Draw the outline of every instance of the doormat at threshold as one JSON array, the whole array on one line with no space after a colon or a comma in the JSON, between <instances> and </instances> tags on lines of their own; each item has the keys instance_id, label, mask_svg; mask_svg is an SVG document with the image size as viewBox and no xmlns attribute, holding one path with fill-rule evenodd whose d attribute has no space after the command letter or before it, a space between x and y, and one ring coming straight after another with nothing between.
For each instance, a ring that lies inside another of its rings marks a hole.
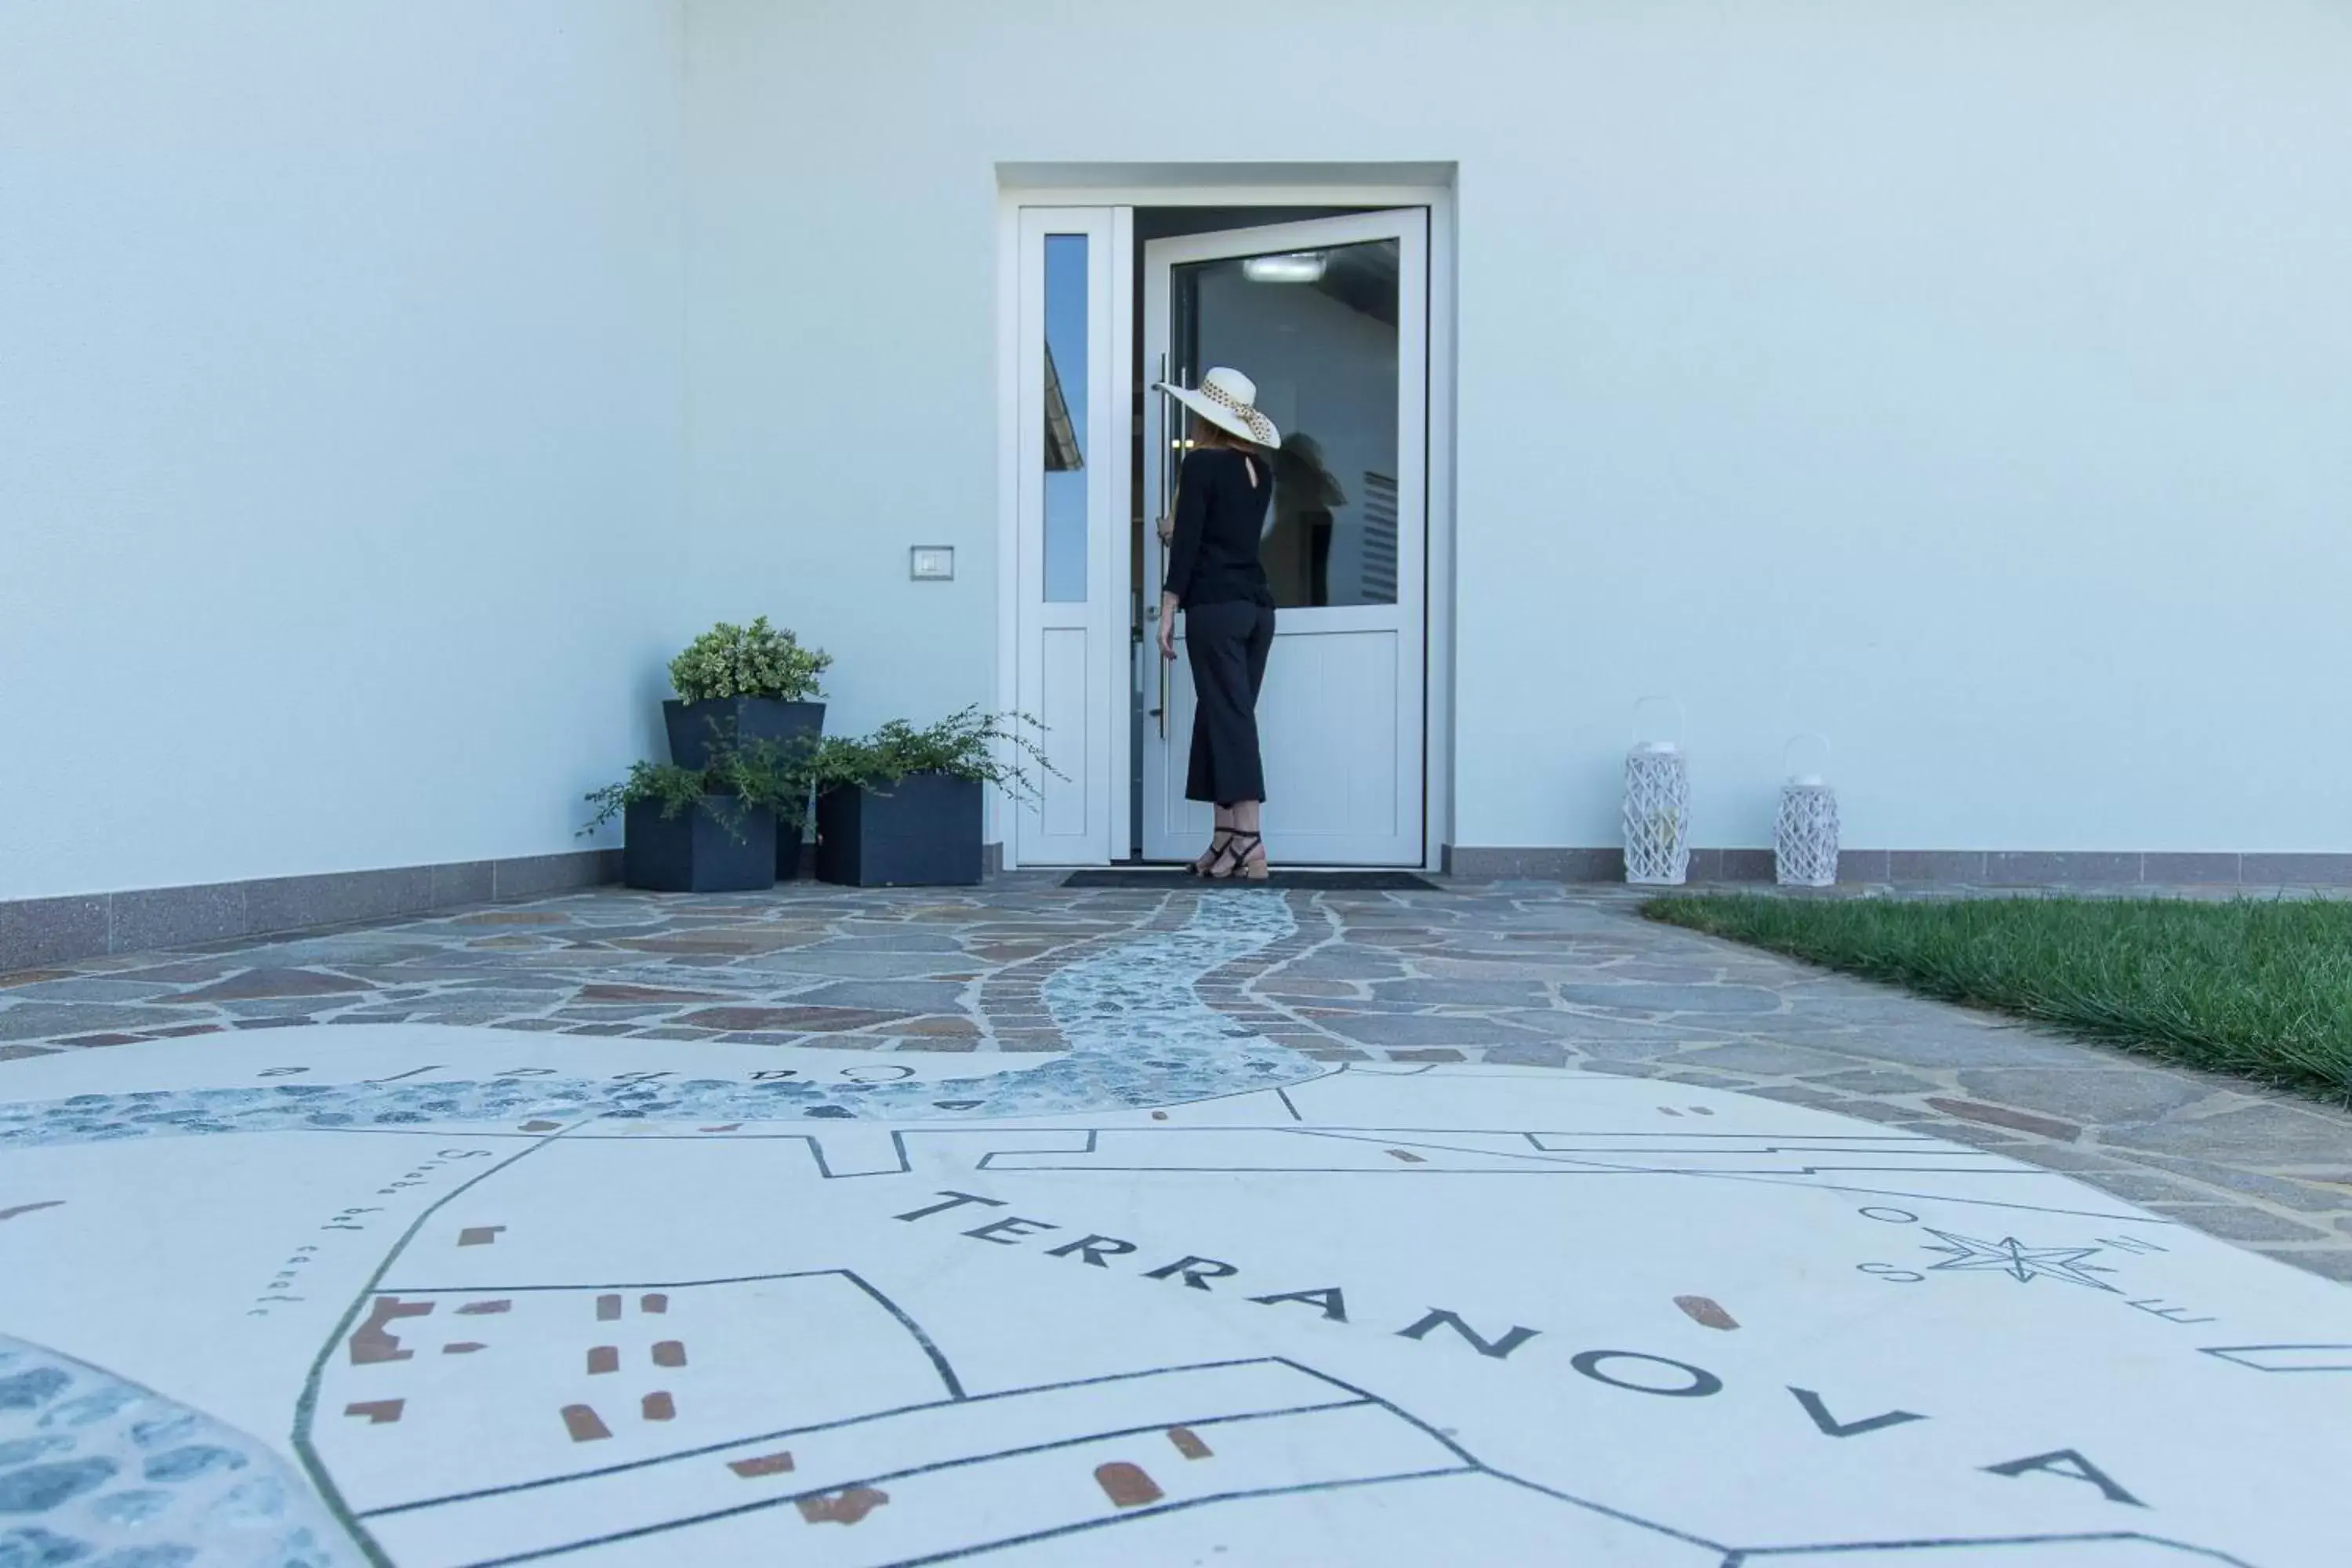
<instances>
[{"instance_id":1,"label":"doormat at threshold","mask_svg":"<svg viewBox=\"0 0 2352 1568\"><path fill-rule=\"evenodd\" d=\"M1058 885L1074 889L1130 889L1165 891L1188 888L1252 887L1315 891L1442 891L1435 884L1414 873L1389 870L1323 871L1275 869L1265 883L1205 881L1185 876L1181 868L1098 868L1074 871Z\"/></svg>"}]
</instances>

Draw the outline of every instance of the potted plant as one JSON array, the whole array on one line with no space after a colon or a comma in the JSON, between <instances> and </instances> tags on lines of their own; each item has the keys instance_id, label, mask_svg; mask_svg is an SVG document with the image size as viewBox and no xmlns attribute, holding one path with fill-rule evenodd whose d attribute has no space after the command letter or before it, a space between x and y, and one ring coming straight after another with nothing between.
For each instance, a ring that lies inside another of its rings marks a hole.
<instances>
[{"instance_id":1,"label":"potted plant","mask_svg":"<svg viewBox=\"0 0 2352 1568\"><path fill-rule=\"evenodd\" d=\"M1024 769L1000 753L999 742L1054 773L1028 732L1036 721L1021 715L991 715L971 706L924 730L896 720L866 738L825 738L806 750L802 765L814 795L817 830L816 875L823 881L857 886L975 885L982 880L984 786L995 784L1019 799L1035 795Z\"/></svg>"},{"instance_id":2,"label":"potted plant","mask_svg":"<svg viewBox=\"0 0 2352 1568\"><path fill-rule=\"evenodd\" d=\"M759 742L790 745L820 734L824 712L819 681L833 661L824 650L803 647L791 631L772 627L764 616L744 627L722 622L695 639L668 667L677 698L663 703L672 763L691 772L707 768L714 752Z\"/></svg>"},{"instance_id":3,"label":"potted plant","mask_svg":"<svg viewBox=\"0 0 2352 1568\"><path fill-rule=\"evenodd\" d=\"M779 860L780 823L788 824L796 850L805 816L805 773L762 756L727 748L711 753L698 771L671 763L636 763L625 781L593 792L586 798L597 810L583 835L619 816L624 822L623 880L630 887L661 891L709 892L765 889L774 882Z\"/></svg>"}]
</instances>

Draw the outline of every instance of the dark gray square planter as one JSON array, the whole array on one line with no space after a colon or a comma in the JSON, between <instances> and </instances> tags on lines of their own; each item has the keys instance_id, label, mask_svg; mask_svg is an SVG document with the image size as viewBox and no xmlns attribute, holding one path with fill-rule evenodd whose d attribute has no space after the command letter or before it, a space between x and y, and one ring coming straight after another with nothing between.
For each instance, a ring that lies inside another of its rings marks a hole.
<instances>
[{"instance_id":1,"label":"dark gray square planter","mask_svg":"<svg viewBox=\"0 0 2352 1568\"><path fill-rule=\"evenodd\" d=\"M821 702L785 702L765 698L739 697L690 704L676 699L664 701L664 715L673 763L697 772L707 765L713 744L724 747L758 742L789 742L815 739L821 732L826 706Z\"/></svg>"},{"instance_id":2,"label":"dark gray square planter","mask_svg":"<svg viewBox=\"0 0 2352 1568\"><path fill-rule=\"evenodd\" d=\"M805 840L803 826L779 820L777 826L775 878L780 881L797 880L810 874L814 846Z\"/></svg>"},{"instance_id":3,"label":"dark gray square planter","mask_svg":"<svg viewBox=\"0 0 2352 1568\"><path fill-rule=\"evenodd\" d=\"M885 793L855 788L834 789L818 797L816 872L822 881L864 887L978 885L982 879L982 784L940 774L918 774L898 781Z\"/></svg>"},{"instance_id":4,"label":"dark gray square planter","mask_svg":"<svg viewBox=\"0 0 2352 1568\"><path fill-rule=\"evenodd\" d=\"M776 819L771 811L743 811L732 797L713 796L670 817L664 817L659 801L636 802L625 807L623 879L629 888L677 892L714 892L765 889L774 884L778 857Z\"/></svg>"}]
</instances>

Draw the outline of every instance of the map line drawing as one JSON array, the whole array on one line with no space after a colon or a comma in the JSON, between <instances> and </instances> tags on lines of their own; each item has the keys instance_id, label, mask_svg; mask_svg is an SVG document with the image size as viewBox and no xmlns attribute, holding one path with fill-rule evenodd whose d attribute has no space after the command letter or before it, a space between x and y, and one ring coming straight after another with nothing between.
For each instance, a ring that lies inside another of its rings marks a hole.
<instances>
[{"instance_id":1,"label":"map line drawing","mask_svg":"<svg viewBox=\"0 0 2352 1568\"><path fill-rule=\"evenodd\" d=\"M980 1544L895 1560L886 1568L919 1568L1166 1515L1215 1504L1265 1498L1339 1490L1464 1474L1464 1469L1449 1467L1412 1474L1238 1490L1147 1506L1119 1516L1064 1525ZM641 1539L678 1526L654 1526L565 1546L476 1562L467 1568L503 1568L628 1540ZM797 1499L781 1499L732 1510L735 1514L767 1510ZM707 1522L709 1518L679 1521L680 1525Z\"/></svg>"},{"instance_id":2,"label":"map line drawing","mask_svg":"<svg viewBox=\"0 0 2352 1568\"><path fill-rule=\"evenodd\" d=\"M2026 1284L2044 1277L2117 1294L2117 1288L2090 1277L2094 1274L2111 1274L2116 1270L2084 1261L2107 1249L2100 1247L2040 1247L2025 1246L2011 1236L1995 1243L1929 1227L1925 1229L1945 1245L1925 1248L1929 1251L1947 1255L1947 1261L1928 1265L1930 1271L2000 1272Z\"/></svg>"},{"instance_id":3,"label":"map line drawing","mask_svg":"<svg viewBox=\"0 0 2352 1568\"><path fill-rule=\"evenodd\" d=\"M2202 1353L2262 1373L2352 1373L2352 1343L2281 1344L2200 1347Z\"/></svg>"},{"instance_id":4,"label":"map line drawing","mask_svg":"<svg viewBox=\"0 0 2352 1568\"><path fill-rule=\"evenodd\" d=\"M1483 1157L1530 1162L1547 1168L1515 1171L1466 1171L1434 1168L1277 1165L1139 1166L1090 1163L1079 1168L1098 1172L1285 1174L1531 1176L1581 1174L1676 1177L1798 1187L1811 1190L1958 1204L1979 1207L2170 1226L2177 1222L2117 1211L2008 1202L1997 1199L1803 1179L1803 1173L1681 1169L1593 1159L1545 1150L1527 1153L1414 1142L1407 1146ZM973 1168L991 1172L1010 1169L992 1163L998 1158L1091 1153L1106 1130L1128 1137L1202 1131L1198 1127L1086 1129L1087 1145L1077 1150L996 1150L982 1156ZM1226 1125L1213 1130L1223 1134L1257 1131L1358 1142L1397 1141L1392 1134L1402 1130ZM1969 1163L1907 1166L1806 1166L1802 1171L1884 1170L1897 1173L1963 1173L1974 1176L2036 1177L2044 1173L2024 1166L2008 1169ZM1003 1131L1077 1133L1077 1128L1006 1127ZM1529 1138L1575 1135L1496 1129L1497 1134ZM1458 1129L1425 1130L1428 1137L1479 1131ZM1728 1134L1696 1134L1705 1137L1735 1137ZM1790 1142L1821 1142L1806 1136Z\"/></svg>"},{"instance_id":5,"label":"map line drawing","mask_svg":"<svg viewBox=\"0 0 2352 1568\"><path fill-rule=\"evenodd\" d=\"M1450 1436L1378 1394L1287 1357L1270 1356L1167 1366L992 1392L758 1435L593 1470L373 1510L365 1517L377 1518L664 1465L751 1445L761 1445L917 1415L960 1403L968 1405L1175 1374L1259 1366L1280 1367L1326 1384L1343 1397L1260 1411L1160 1419L872 1473L719 1510L711 1510L565 1543L477 1561L467 1568L502 1568L793 1505L814 1498L1106 1440L1159 1433L1172 1426L1204 1433L1249 1423L1334 1410L1375 1409L1420 1433L1459 1462L1381 1475L1230 1489L1128 1510L1118 1514L891 1561L890 1568L916 1568L1221 1503L1472 1475L1482 1476L1580 1510L1717 1553L1731 1552L1723 1543L1490 1467Z\"/></svg>"},{"instance_id":6,"label":"map line drawing","mask_svg":"<svg viewBox=\"0 0 2352 1568\"><path fill-rule=\"evenodd\" d=\"M1745 1568L1754 1561L1790 1556L1902 1552L1931 1552L1956 1550L2056 1545L2087 1545L2114 1542L2137 1542L2238 1568L2255 1568L2254 1564L2228 1552L2136 1531L1857 1542L1742 1549L1730 1552L1719 1568Z\"/></svg>"},{"instance_id":7,"label":"map line drawing","mask_svg":"<svg viewBox=\"0 0 2352 1568\"><path fill-rule=\"evenodd\" d=\"M1657 1175L1754 1182L1858 1194L1961 1204L1979 1207L2172 1227L2177 1222L2144 1215L2010 1202L1981 1197L1801 1180L1802 1173L1677 1170L1584 1158L1539 1147L1538 1153L1523 1155L1490 1150L1452 1152L1531 1160L1549 1159L1549 1164L1580 1169L1514 1173L1396 1168L1377 1173L1420 1175L1595 1174ZM700 1133L600 1132L593 1120L566 1130L572 1142L703 1142L719 1136L743 1142L800 1142L807 1145L820 1173L829 1180L852 1180L866 1176L907 1174L913 1169L905 1145L908 1136L937 1132L966 1135L976 1129L972 1123L922 1123L889 1130L889 1141L900 1164L859 1171L834 1171L822 1152L826 1134L803 1131ZM445 1129L352 1127L284 1129L315 1136L386 1136L537 1140L549 1135L506 1129L457 1132ZM1401 1132L1440 1137L1464 1129L1301 1128L1285 1124L1235 1124L1218 1127L1223 1132L1260 1131L1362 1141L1389 1139ZM1880 1170L1902 1173L2032 1177L2043 1173L2031 1168L2003 1169L1993 1163L2001 1157L1987 1152L1984 1163L1903 1166L1809 1165L1803 1171L1824 1173L1843 1170ZM1789 1142L1844 1142L1863 1146L1879 1143L1935 1143L1931 1139L1895 1136L1785 1134ZM1370 1170L1351 1167L1266 1166L1250 1167L1197 1167L1230 1173L1376 1173ZM1012 1123L995 1130L1005 1131L1086 1132L1092 1138L1104 1130L1025 1125L1022 1120L1005 1119ZM1676 1138L1770 1142L1767 1137L1676 1131ZM992 1170L996 1154L1070 1153L1069 1150L1037 1151L999 1150L982 1157L974 1169ZM1113 1130L1124 1135L1198 1131L1181 1127L1123 1127ZM1509 1134L1528 1139L1582 1136L1588 1134L1509 1131ZM1139 1167L1094 1165L1088 1168L1104 1171L1131 1171ZM1709 1151L1661 1149L1653 1153L1705 1152ZM1170 1108L1208 1101L1171 1100ZM1171 1172L1191 1167L1154 1166L1150 1170ZM1230 1094L1210 1097L1213 1100L1240 1097Z\"/></svg>"},{"instance_id":8,"label":"map line drawing","mask_svg":"<svg viewBox=\"0 0 2352 1568\"><path fill-rule=\"evenodd\" d=\"M358 1521L311 1441L317 1406L326 1371L337 1350L345 1343L373 1300L381 1293L381 1281L422 1230L439 1211L488 1179L560 1140L570 1128L560 1128L469 1177L425 1207L393 1243L314 1357L293 1412L289 1443L326 1508L343 1525L373 1568L394 1568L393 1562Z\"/></svg>"},{"instance_id":9,"label":"map line drawing","mask_svg":"<svg viewBox=\"0 0 2352 1568\"><path fill-rule=\"evenodd\" d=\"M960 1404L977 1405L1025 1395L1100 1386L1174 1373L1206 1372L1268 1364L1286 1365L1344 1391L1349 1397L1262 1415L1293 1414L1298 1411L1381 1403L1380 1399L1325 1373L1280 1357L1244 1357L1155 1367L963 1395L955 1399L917 1403L772 1431L760 1432L656 1456L502 1486L423 1499L369 1510L363 1517L381 1517L624 1473L723 1452L746 1444L769 1443L824 1433ZM1143 1433L1182 1422L1156 1422L1130 1430ZM1101 1436L1126 1435L1120 1431L1093 1434ZM894 1478L879 1475L865 1479L869 1481ZM704 1281L714 1285L739 1281ZM635 1290L635 1285L613 1288ZM691 1288L683 1282L672 1289Z\"/></svg>"},{"instance_id":10,"label":"map line drawing","mask_svg":"<svg viewBox=\"0 0 2352 1568\"><path fill-rule=\"evenodd\" d=\"M533 1293L681 1291L711 1287L823 1278L840 1278L865 1293L903 1326L935 1367L953 1403L969 1397L950 1362L927 1331L892 1299L852 1268L836 1268L771 1272L709 1279L488 1286L380 1286L371 1296L522 1295Z\"/></svg>"}]
</instances>

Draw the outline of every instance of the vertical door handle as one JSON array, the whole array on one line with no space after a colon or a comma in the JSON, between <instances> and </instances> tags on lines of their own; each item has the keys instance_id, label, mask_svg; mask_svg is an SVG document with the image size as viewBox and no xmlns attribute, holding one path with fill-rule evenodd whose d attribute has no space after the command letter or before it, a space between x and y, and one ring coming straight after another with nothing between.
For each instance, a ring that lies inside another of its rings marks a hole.
<instances>
[{"instance_id":1,"label":"vertical door handle","mask_svg":"<svg viewBox=\"0 0 2352 1568\"><path fill-rule=\"evenodd\" d=\"M1159 356L1161 413L1159 446L1159 510L1153 531L1159 542L1159 564L1158 590L1147 613L1155 625L1160 618L1160 603L1164 598L1170 548L1168 541L1161 537L1157 520L1171 518L1173 502L1171 454L1174 441L1172 422L1178 405L1165 390L1169 371L1167 353ZM1155 636L1151 655L1158 672L1158 700L1154 711L1160 739L1164 742L1168 737L1169 660L1162 656Z\"/></svg>"}]
</instances>

